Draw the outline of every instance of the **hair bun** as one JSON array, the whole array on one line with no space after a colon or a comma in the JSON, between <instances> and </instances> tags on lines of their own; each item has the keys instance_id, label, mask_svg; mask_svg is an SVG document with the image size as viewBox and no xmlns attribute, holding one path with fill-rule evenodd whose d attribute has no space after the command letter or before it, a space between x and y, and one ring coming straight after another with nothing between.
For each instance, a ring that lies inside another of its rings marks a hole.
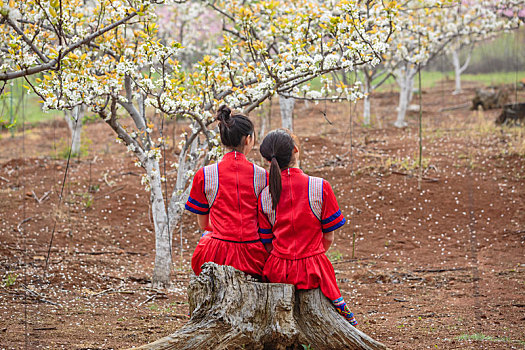
<instances>
[{"instance_id":1,"label":"hair bun","mask_svg":"<svg viewBox=\"0 0 525 350\"><path fill-rule=\"evenodd\" d=\"M217 112L217 116L216 117L219 122L224 124L225 126L229 127L232 125L231 110L227 105L224 105L220 106Z\"/></svg>"}]
</instances>

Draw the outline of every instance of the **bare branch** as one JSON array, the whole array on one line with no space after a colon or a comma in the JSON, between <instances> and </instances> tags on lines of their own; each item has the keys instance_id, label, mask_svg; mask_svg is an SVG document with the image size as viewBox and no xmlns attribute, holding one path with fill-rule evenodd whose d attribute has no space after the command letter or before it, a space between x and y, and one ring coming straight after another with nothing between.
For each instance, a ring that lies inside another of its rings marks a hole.
<instances>
[{"instance_id":1,"label":"bare branch","mask_svg":"<svg viewBox=\"0 0 525 350\"><path fill-rule=\"evenodd\" d=\"M374 85L371 86L371 90L375 90L376 89L388 80L392 75L391 73L386 71L382 71L381 74L377 75L379 76L382 74L384 74L384 77L378 82Z\"/></svg>"},{"instance_id":2,"label":"bare branch","mask_svg":"<svg viewBox=\"0 0 525 350\"><path fill-rule=\"evenodd\" d=\"M139 158L143 166L146 158L144 151L139 143L129 135L127 131L118 123L117 118L117 113L116 108L117 100L115 97L111 97L111 115L108 116L107 112L103 109L98 111L100 118L104 120L117 134L120 139L128 146L132 145L134 154Z\"/></svg>"}]
</instances>

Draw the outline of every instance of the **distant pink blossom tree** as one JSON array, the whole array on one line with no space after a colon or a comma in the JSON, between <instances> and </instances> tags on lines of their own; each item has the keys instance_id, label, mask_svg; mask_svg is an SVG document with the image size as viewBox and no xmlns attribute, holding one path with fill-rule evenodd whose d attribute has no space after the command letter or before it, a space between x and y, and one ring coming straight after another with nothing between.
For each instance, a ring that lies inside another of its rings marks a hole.
<instances>
[{"instance_id":1,"label":"distant pink blossom tree","mask_svg":"<svg viewBox=\"0 0 525 350\"><path fill-rule=\"evenodd\" d=\"M445 51L450 58L454 68L455 78L455 89L452 94L457 94L461 93L461 74L468 68L473 47L481 42L494 37L503 31L515 29L520 25L518 20L520 12L517 6L518 1L488 1L488 2L468 0L462 0L459 6L456 17L458 19L465 14L479 6L483 6L485 11L491 11L484 15L471 25L473 28L468 35L463 35L452 41ZM460 52L468 47L468 52L465 61L461 64ZM520 11L525 14L525 9ZM479 13L483 12L480 8ZM485 20L489 18L492 20Z\"/></svg>"}]
</instances>

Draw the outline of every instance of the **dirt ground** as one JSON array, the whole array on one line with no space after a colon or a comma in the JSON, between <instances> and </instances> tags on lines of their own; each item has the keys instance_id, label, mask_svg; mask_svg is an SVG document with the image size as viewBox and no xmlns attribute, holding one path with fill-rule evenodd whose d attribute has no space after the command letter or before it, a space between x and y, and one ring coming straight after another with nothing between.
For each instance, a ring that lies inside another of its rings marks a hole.
<instances>
[{"instance_id":1,"label":"dirt ground","mask_svg":"<svg viewBox=\"0 0 525 350\"><path fill-rule=\"evenodd\" d=\"M334 265L340 289L360 322L360 329L393 349L525 349L525 128L497 128L493 122L500 111L471 111L463 105L472 99L476 84L466 84L464 94L452 96L453 82L443 82L423 94L423 180L418 183L418 127L416 111L408 114L409 127L402 130L393 127L397 94L386 92L372 95L373 128L361 127L361 104L296 104L295 130L302 142L302 168L309 174L326 178L332 185L348 223L336 233L336 242L328 254ZM200 235L191 215L185 215L173 241L173 286L168 290L154 290L149 285L154 263L154 236L147 195L140 182L142 173L106 124L90 122L83 131L87 152L67 165L62 153L69 137L65 122L58 120L17 131L13 138L5 129L0 135L0 349L121 349L148 343L175 331L189 319L186 288L191 275L189 260ZM169 165L176 158L173 141L167 151L168 186L172 185L175 173ZM183 126L172 121L165 126L167 135L178 135ZM271 128L279 126L277 103L273 103ZM262 165L256 149L248 157ZM63 201L58 201L65 177ZM525 102L525 92L521 90L519 99Z\"/></svg>"}]
</instances>

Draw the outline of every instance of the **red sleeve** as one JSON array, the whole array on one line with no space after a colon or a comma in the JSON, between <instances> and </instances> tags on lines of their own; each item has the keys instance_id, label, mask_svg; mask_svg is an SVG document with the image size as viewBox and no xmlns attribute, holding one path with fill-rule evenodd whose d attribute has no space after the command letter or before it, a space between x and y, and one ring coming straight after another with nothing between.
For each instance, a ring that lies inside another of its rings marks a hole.
<instances>
[{"instance_id":1,"label":"red sleeve","mask_svg":"<svg viewBox=\"0 0 525 350\"><path fill-rule=\"evenodd\" d=\"M187 202L186 201L185 209L196 214L203 215L209 214L209 207L207 199L205 195L204 188L204 172L203 167L197 171L194 177L191 190L190 191L190 195Z\"/></svg>"},{"instance_id":2,"label":"red sleeve","mask_svg":"<svg viewBox=\"0 0 525 350\"><path fill-rule=\"evenodd\" d=\"M261 195L258 201L258 226L259 224L258 232L262 243L272 243L274 236L270 222L265 212L264 212L262 204L263 196Z\"/></svg>"},{"instance_id":3,"label":"red sleeve","mask_svg":"<svg viewBox=\"0 0 525 350\"><path fill-rule=\"evenodd\" d=\"M330 185L327 181L323 180L323 203L321 217L321 221L322 229L323 233L327 233L337 229L344 225L346 221L340 210L336 199L332 189Z\"/></svg>"}]
</instances>

